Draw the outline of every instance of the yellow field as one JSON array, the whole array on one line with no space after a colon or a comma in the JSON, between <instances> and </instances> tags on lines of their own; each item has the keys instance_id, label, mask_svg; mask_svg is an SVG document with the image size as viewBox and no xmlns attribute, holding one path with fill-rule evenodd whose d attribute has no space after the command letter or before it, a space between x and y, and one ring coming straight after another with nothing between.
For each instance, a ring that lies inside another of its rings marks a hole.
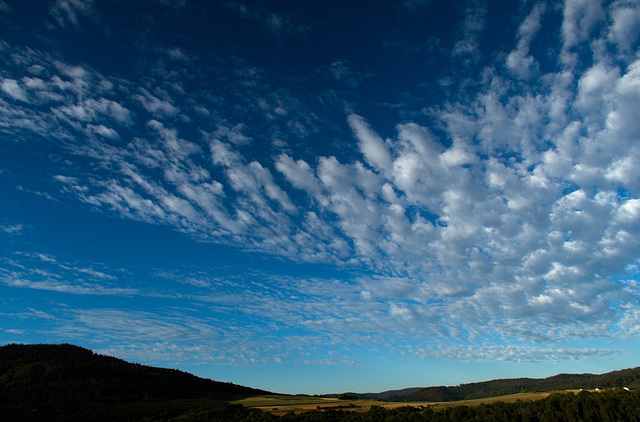
<instances>
[{"instance_id":1,"label":"yellow field","mask_svg":"<svg viewBox=\"0 0 640 422\"><path fill-rule=\"evenodd\" d=\"M368 411L371 406L376 405L380 405L384 406L388 403L371 400L340 400L333 398L312 397L290 396L258 396L232 402L235 404L241 404L245 407L266 411L278 415L282 415L291 411L298 413L316 409L320 407L344 408L348 410L361 411Z\"/></svg>"},{"instance_id":2,"label":"yellow field","mask_svg":"<svg viewBox=\"0 0 640 422\"><path fill-rule=\"evenodd\" d=\"M499 402L514 402L518 400L524 401L541 399L550 396L550 392L544 393L522 393L504 396L451 402L387 402L371 400L339 400L335 398L330 398L299 396L258 396L232 402L236 404L241 404L245 407L266 411L280 416L291 411L299 413L320 408L342 408L346 410L365 412L369 410L371 406L380 406L386 408L395 408L407 406L440 408L464 405L469 406Z\"/></svg>"}]
</instances>

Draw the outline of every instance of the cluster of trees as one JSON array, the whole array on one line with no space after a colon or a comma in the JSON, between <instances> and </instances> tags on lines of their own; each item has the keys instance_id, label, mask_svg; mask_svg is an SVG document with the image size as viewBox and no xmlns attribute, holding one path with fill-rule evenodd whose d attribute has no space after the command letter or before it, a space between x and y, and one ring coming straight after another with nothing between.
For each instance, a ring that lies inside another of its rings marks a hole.
<instances>
[{"instance_id":1,"label":"cluster of trees","mask_svg":"<svg viewBox=\"0 0 640 422\"><path fill-rule=\"evenodd\" d=\"M358 398L356 394L354 393L344 393L339 395L336 397L340 400L357 400Z\"/></svg>"}]
</instances>

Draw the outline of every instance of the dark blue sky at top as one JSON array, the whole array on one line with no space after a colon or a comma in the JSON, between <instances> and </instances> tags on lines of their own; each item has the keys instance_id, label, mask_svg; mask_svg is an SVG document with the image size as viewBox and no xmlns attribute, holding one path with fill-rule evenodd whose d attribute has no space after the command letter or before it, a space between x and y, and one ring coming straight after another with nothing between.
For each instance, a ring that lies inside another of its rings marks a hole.
<instances>
[{"instance_id":1,"label":"dark blue sky at top","mask_svg":"<svg viewBox=\"0 0 640 422\"><path fill-rule=\"evenodd\" d=\"M345 75L345 85L357 83L362 90L348 94L366 97L363 107L373 98L374 104L400 102L409 104L415 112L444 94L437 81L445 77L479 77L480 65L461 69L448 52L456 40L456 32L466 7L462 2L419 2L414 5L400 7L392 2L370 2L364 8L361 2L343 2L329 7L323 2L251 2L245 5L253 13L249 18L241 15L239 2L198 2L169 7L161 2L146 1L127 4L104 2L95 5L101 18L79 17L83 27L59 31L54 38L42 34L43 22L54 23L41 1L26 1L13 5L17 19L8 22L5 39L50 49L78 63L84 63L104 73L123 78L143 78L159 49L181 48L188 56L197 56L195 66L183 81L188 87L226 94L224 80L235 76L238 67L254 66L276 85L281 84L313 98L329 87L325 74L320 76L318 69L341 60L359 70L357 75ZM518 5L513 2L491 2L486 14L486 25L490 30L481 33L480 54L488 59L498 51L504 51L513 46L513 37L518 25ZM172 71L172 63L166 59L156 64ZM451 87L446 94L456 94L456 87ZM557 39L558 32L546 34ZM265 22L273 17L278 23Z\"/></svg>"}]
</instances>

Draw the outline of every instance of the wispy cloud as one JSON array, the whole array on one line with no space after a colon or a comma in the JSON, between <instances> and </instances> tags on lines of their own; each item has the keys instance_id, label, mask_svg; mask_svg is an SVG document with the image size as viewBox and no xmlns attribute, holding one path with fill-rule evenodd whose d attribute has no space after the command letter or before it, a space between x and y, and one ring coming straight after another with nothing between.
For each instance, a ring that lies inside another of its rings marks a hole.
<instances>
[{"instance_id":1,"label":"wispy cloud","mask_svg":"<svg viewBox=\"0 0 640 422\"><path fill-rule=\"evenodd\" d=\"M444 344L440 344L434 348L411 350L426 359L434 358L443 359L450 359L462 361L503 361L523 363L534 362L543 362L567 360L580 360L591 357L615 355L621 353L620 351L589 348L579 348L581 349L557 347L559 348L533 348L529 346L499 345L481 346L483 345L465 346L461 347Z\"/></svg>"},{"instance_id":2,"label":"wispy cloud","mask_svg":"<svg viewBox=\"0 0 640 422\"><path fill-rule=\"evenodd\" d=\"M9 235L20 234L24 231L26 227L22 224L12 224L14 225L10 225L0 226L0 231L1 231Z\"/></svg>"},{"instance_id":3,"label":"wispy cloud","mask_svg":"<svg viewBox=\"0 0 640 422\"><path fill-rule=\"evenodd\" d=\"M89 18L94 20L98 20L99 16L93 0L57 0L49 7L49 13L60 27L64 28L69 26L80 28L80 18Z\"/></svg>"},{"instance_id":4,"label":"wispy cloud","mask_svg":"<svg viewBox=\"0 0 640 422\"><path fill-rule=\"evenodd\" d=\"M131 296L140 294L139 289L123 287L121 283L117 283L117 277L89 266L79 266L59 261L50 255L39 253L26 253L14 252L12 256L8 256L0 260L0 282L6 286L84 295L114 295Z\"/></svg>"},{"instance_id":5,"label":"wispy cloud","mask_svg":"<svg viewBox=\"0 0 640 422\"><path fill-rule=\"evenodd\" d=\"M97 352L118 356L135 361L171 363L180 362L207 363L221 365L239 365L276 364L293 359L303 364L307 363L309 349L322 348L319 336L302 336L283 331L272 334L258 325L234 325L233 322L192 316L189 312L180 312L126 311L114 309L87 309L67 312L60 316L58 327L54 330L56 335L81 341L87 338L101 338L94 347Z\"/></svg>"},{"instance_id":6,"label":"wispy cloud","mask_svg":"<svg viewBox=\"0 0 640 422\"><path fill-rule=\"evenodd\" d=\"M310 29L310 25L303 25L294 21L291 16L285 13L270 10L259 5L243 3L235 1L227 1L225 4L228 8L237 12L244 18L256 22L268 32L279 36L284 35L289 35L295 33L302 33L306 32Z\"/></svg>"},{"instance_id":7,"label":"wispy cloud","mask_svg":"<svg viewBox=\"0 0 640 422\"><path fill-rule=\"evenodd\" d=\"M452 54L454 58L461 59L464 64L468 66L478 61L481 55L479 41L480 35L485 27L485 20L487 11L487 7L484 1L480 0L470 0L465 3L464 18L458 29L458 39L453 47Z\"/></svg>"},{"instance_id":8,"label":"wispy cloud","mask_svg":"<svg viewBox=\"0 0 640 422\"><path fill-rule=\"evenodd\" d=\"M12 13L13 11L13 9L4 1L0 1L0 14L4 14L7 15Z\"/></svg>"},{"instance_id":9,"label":"wispy cloud","mask_svg":"<svg viewBox=\"0 0 640 422\"><path fill-rule=\"evenodd\" d=\"M518 43L516 48L507 55L506 62L506 67L518 76L525 79L530 77L538 73L538 64L532 55L529 54L529 47L535 36L541 28L541 20L546 8L545 3L538 3L533 7L531 12L521 24L518 31Z\"/></svg>"}]
</instances>

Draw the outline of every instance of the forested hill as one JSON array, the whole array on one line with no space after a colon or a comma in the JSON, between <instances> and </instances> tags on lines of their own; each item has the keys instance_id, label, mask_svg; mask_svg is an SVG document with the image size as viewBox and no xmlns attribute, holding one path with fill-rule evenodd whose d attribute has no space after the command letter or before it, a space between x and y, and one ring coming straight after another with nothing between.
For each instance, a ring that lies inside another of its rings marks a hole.
<instances>
[{"instance_id":1,"label":"forested hill","mask_svg":"<svg viewBox=\"0 0 640 422\"><path fill-rule=\"evenodd\" d=\"M562 374L542 379L523 378L511 379L502 379L476 383L463 384L458 386L447 387L443 386L418 389L409 389L405 392L390 397L388 393L370 394L358 394L358 398L366 398L375 399L379 396L384 397L388 401L453 401L500 396L524 392L570 390L575 389L599 389L633 387L640 387L640 367L597 375L591 374Z\"/></svg>"},{"instance_id":2,"label":"forested hill","mask_svg":"<svg viewBox=\"0 0 640 422\"><path fill-rule=\"evenodd\" d=\"M21 420L26 411L33 415L47 416L43 420L58 420L55 415L73 416L70 420L117 420L119 414L131 416L132 408L143 417L146 412L156 414L160 411L172 414L197 402L227 401L247 396L272 393L247 387L205 379L177 370L165 369L130 363L117 358L95 354L90 350L68 344L56 345L22 345L13 344L0 347L0 415L8 416L14 414Z\"/></svg>"}]
</instances>

